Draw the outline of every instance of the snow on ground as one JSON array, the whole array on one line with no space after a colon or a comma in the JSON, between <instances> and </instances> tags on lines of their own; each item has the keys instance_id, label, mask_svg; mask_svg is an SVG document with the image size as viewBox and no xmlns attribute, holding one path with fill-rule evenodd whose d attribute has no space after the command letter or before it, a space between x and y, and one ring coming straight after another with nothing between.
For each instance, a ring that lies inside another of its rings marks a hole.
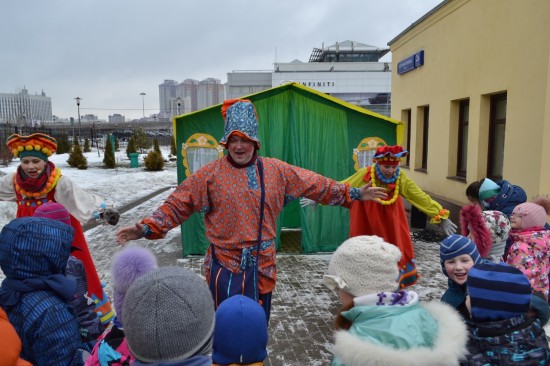
<instances>
[{"instance_id":1,"label":"snow on ground","mask_svg":"<svg viewBox=\"0 0 550 366\"><path fill-rule=\"evenodd\" d=\"M145 172L143 165L143 157L140 157L140 168L130 168L130 163L124 151L116 152L115 157L118 167L114 169L103 169L103 153L98 157L97 150L84 154L88 161L88 169L82 170L70 167L67 163L68 154L52 155L49 160L61 169L62 174L70 178L78 184L81 188L98 195L104 199L106 203L115 207L120 207L163 187L177 185L176 162L166 162L165 170L157 172ZM16 206L15 202L0 202L0 228L15 217ZM13 173L19 165L19 159L14 159L8 167L0 166L0 177L4 173ZM164 158L168 157L169 150L161 148Z\"/></svg>"},{"instance_id":2,"label":"snow on ground","mask_svg":"<svg viewBox=\"0 0 550 366\"><path fill-rule=\"evenodd\" d=\"M96 150L84 154L88 161L88 169L82 170L71 167L67 164L68 154L52 155L49 160L61 169L62 174L71 178L82 188L103 198L108 205L118 208L165 187L176 187L177 181L176 162L165 162L165 169L158 172L144 171L143 155L139 157L139 168L130 168L130 162L126 155L125 151L116 152L115 157L118 165L116 169L103 169L103 151L99 157ZM117 227L109 226L101 226L88 230L85 234L88 240L93 239L93 243L102 242L106 247L113 248L113 252L118 249L114 241L114 233ZM0 228L16 217L16 202L0 202ZM166 197L172 190L168 190L162 197L152 201L149 205L142 207L143 217L152 213L155 208L159 206ZM0 176L16 171L19 164L19 159L14 159L9 166L0 166ZM133 222L128 221L123 213L120 224L129 225ZM169 152L169 147L161 147L163 155L167 159ZM109 267L102 268L96 263L99 272L108 272ZM179 234L179 230L172 230L168 237L169 238ZM100 253L92 253L95 262L103 258L97 258ZM4 277L0 270L0 280Z\"/></svg>"}]
</instances>

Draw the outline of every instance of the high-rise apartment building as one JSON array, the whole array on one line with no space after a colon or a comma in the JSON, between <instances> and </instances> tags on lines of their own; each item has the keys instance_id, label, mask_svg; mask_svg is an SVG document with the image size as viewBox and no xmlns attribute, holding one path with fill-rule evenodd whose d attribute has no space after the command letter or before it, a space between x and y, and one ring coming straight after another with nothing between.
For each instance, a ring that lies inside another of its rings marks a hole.
<instances>
[{"instance_id":1,"label":"high-rise apartment building","mask_svg":"<svg viewBox=\"0 0 550 366\"><path fill-rule=\"evenodd\" d=\"M0 93L0 123L9 123L34 127L45 123L49 123L53 121L51 98L47 96L43 91L39 94L32 95L28 93L27 89L23 88L19 93Z\"/></svg>"},{"instance_id":2,"label":"high-rise apartment building","mask_svg":"<svg viewBox=\"0 0 550 366\"><path fill-rule=\"evenodd\" d=\"M164 80L164 82L159 85L159 115L162 117L170 117L171 113L171 106L172 102L176 97L176 90L178 83L174 80Z\"/></svg>"},{"instance_id":3,"label":"high-rise apartment building","mask_svg":"<svg viewBox=\"0 0 550 366\"><path fill-rule=\"evenodd\" d=\"M198 91L199 81L192 79L186 79L178 85L178 91L177 96L182 98L185 101L189 101L189 108L180 111L181 113L185 113L198 110L199 109L197 104L198 98Z\"/></svg>"},{"instance_id":4,"label":"high-rise apartment building","mask_svg":"<svg viewBox=\"0 0 550 366\"><path fill-rule=\"evenodd\" d=\"M187 113L212 106L223 102L224 98L224 86L219 79L211 78L207 78L201 81L193 79L186 79L179 84L173 80L165 80L164 83L159 85L160 110L159 119L170 118L176 115Z\"/></svg>"},{"instance_id":5,"label":"high-rise apartment building","mask_svg":"<svg viewBox=\"0 0 550 366\"><path fill-rule=\"evenodd\" d=\"M197 99L198 109L210 107L210 106L222 103L224 98L224 87L220 80L212 78L208 78L201 81L198 86L198 101Z\"/></svg>"}]
</instances>

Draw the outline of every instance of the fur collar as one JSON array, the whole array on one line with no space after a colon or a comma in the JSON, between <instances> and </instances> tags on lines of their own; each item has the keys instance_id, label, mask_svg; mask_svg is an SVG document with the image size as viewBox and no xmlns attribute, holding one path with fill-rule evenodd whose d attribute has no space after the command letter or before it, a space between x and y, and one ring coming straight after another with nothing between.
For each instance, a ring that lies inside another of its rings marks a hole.
<instances>
[{"instance_id":1,"label":"fur collar","mask_svg":"<svg viewBox=\"0 0 550 366\"><path fill-rule=\"evenodd\" d=\"M345 366L386 366L397 365L422 366L449 366L458 365L460 359L464 358L467 353L466 346L468 335L466 327L457 312L446 304L431 302L423 305L423 306L437 322L439 330L433 348L397 349L387 346L372 343L368 340L362 339L346 331L337 331L335 337L335 345L334 352Z\"/></svg>"}]
</instances>

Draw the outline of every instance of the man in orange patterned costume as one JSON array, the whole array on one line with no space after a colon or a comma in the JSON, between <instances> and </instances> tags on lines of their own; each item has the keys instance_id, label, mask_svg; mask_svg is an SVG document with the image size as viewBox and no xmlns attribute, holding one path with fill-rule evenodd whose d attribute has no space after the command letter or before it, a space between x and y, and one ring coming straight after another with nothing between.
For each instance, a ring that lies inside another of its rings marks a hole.
<instances>
[{"instance_id":1,"label":"man in orange patterned costume","mask_svg":"<svg viewBox=\"0 0 550 366\"><path fill-rule=\"evenodd\" d=\"M361 188L352 188L347 184L342 184L315 173L273 158L259 157L257 153L261 146L258 136L258 123L256 110L249 100L231 100L224 103L222 111L225 121L225 134L219 143L228 150L228 155L209 163L184 180L151 217L143 219L134 226L119 229L115 237L120 244L143 237L150 239L163 238L169 230L179 225L195 212L204 212L206 237L215 247L216 256L223 266L234 272L239 270L242 258L255 257L258 237L261 192L257 166L260 159L263 163L265 190L265 207L262 225L263 234L258 261L260 302L269 318L272 293L276 279L276 254L275 243L277 218L286 203L299 197L306 197L324 204L350 207L353 200L370 200L387 197L385 189L372 187L368 184ZM211 258L211 246L205 255L205 271L208 283Z\"/></svg>"}]
</instances>

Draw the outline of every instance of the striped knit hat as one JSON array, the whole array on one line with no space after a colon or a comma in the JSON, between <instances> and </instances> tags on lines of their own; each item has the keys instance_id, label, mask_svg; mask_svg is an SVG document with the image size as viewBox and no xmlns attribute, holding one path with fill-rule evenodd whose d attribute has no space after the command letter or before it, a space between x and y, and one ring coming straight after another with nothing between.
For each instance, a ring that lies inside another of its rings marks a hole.
<instances>
[{"instance_id":1,"label":"striped knit hat","mask_svg":"<svg viewBox=\"0 0 550 366\"><path fill-rule=\"evenodd\" d=\"M454 258L461 255L467 254L471 256L475 264L479 263L481 259L475 243L468 238L461 235L453 234L444 239L440 244L440 260L443 274L448 277L449 277L444 265L445 260Z\"/></svg>"},{"instance_id":2,"label":"striped knit hat","mask_svg":"<svg viewBox=\"0 0 550 366\"><path fill-rule=\"evenodd\" d=\"M14 156L21 158L28 156L32 156L37 157L45 161L48 161L48 157L52 155L57 149L57 143L54 137L41 133L36 133L24 136L16 134L11 135L7 139L7 145L11 150Z\"/></svg>"},{"instance_id":3,"label":"striped knit hat","mask_svg":"<svg viewBox=\"0 0 550 366\"><path fill-rule=\"evenodd\" d=\"M468 292L470 299L471 308L470 312L473 319L477 321L492 321L508 319L524 314L529 310L532 294L532 290L529 280L520 270L505 263L482 263L472 267L468 273L467 284Z\"/></svg>"},{"instance_id":4,"label":"striped knit hat","mask_svg":"<svg viewBox=\"0 0 550 366\"><path fill-rule=\"evenodd\" d=\"M35 217L41 217L50 219L58 221L70 226L71 226L71 221L69 213L63 205L58 203L53 202L49 202L39 206L36 210L33 215Z\"/></svg>"}]
</instances>

